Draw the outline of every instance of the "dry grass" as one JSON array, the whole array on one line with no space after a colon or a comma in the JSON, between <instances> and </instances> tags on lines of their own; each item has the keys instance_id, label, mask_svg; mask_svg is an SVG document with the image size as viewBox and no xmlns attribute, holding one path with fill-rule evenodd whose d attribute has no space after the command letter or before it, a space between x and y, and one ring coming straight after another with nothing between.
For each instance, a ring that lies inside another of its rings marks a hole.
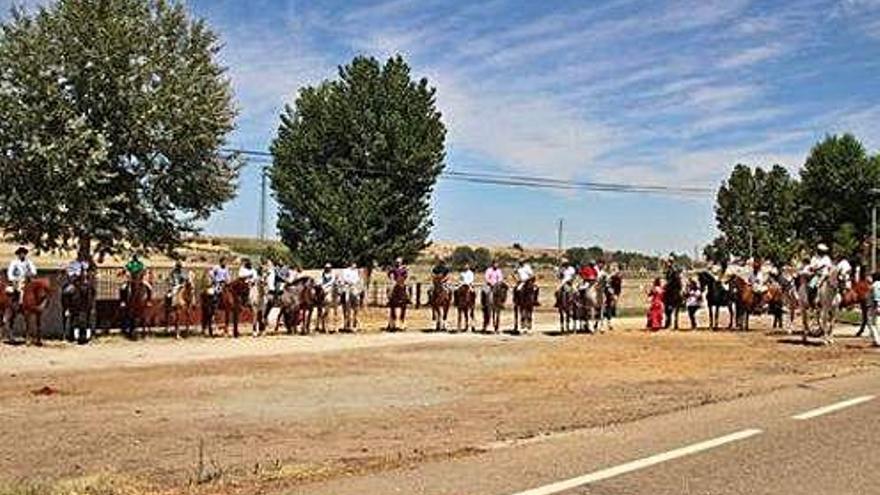
<instances>
[{"instance_id":1,"label":"dry grass","mask_svg":"<svg viewBox=\"0 0 880 495\"><path fill-rule=\"evenodd\" d=\"M123 476L107 474L94 475L52 482L40 481L28 481L0 483L0 495L141 495L152 492L146 485Z\"/></svg>"}]
</instances>

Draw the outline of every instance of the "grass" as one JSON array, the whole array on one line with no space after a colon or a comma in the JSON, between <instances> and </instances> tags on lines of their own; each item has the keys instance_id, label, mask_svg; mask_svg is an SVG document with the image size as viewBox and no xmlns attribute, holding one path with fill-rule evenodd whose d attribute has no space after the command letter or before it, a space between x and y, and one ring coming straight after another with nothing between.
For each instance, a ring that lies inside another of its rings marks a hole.
<instances>
[{"instance_id":1,"label":"grass","mask_svg":"<svg viewBox=\"0 0 880 495\"><path fill-rule=\"evenodd\" d=\"M54 482L36 481L0 482L0 495L141 495L147 491L144 486L129 479L120 476L105 474L96 475Z\"/></svg>"}]
</instances>

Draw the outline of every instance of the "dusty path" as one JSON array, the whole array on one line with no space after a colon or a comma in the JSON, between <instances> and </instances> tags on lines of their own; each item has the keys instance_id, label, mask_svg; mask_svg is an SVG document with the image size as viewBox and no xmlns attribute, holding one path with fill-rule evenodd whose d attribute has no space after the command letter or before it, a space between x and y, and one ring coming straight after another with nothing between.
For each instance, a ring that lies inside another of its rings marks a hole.
<instances>
[{"instance_id":1,"label":"dusty path","mask_svg":"<svg viewBox=\"0 0 880 495\"><path fill-rule=\"evenodd\" d=\"M696 332L649 334L635 330L642 319L633 319L628 329L595 336L552 337L539 334L525 337L410 333L223 340L153 340L135 343L113 340L83 349L63 346L48 349L0 348L0 473L9 478L68 478L100 472L123 473L159 488L179 488L201 478L204 491L273 491L351 473L376 472L437 459L470 455L487 446L536 435L628 421L669 411L792 386L807 380L873 368L880 364L880 356L863 341L848 339L831 348L796 346L756 332L747 334ZM540 329L556 328L546 316Z\"/></svg>"}]
</instances>

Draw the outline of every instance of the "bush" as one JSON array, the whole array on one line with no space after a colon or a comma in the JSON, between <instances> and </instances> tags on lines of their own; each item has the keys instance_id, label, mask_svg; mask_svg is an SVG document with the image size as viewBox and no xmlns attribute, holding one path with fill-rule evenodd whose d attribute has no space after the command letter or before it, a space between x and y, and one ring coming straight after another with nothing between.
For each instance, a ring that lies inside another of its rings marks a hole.
<instances>
[{"instance_id":1,"label":"bush","mask_svg":"<svg viewBox=\"0 0 880 495\"><path fill-rule=\"evenodd\" d=\"M492 258L492 254L487 248L481 247L474 250L474 261L471 265L476 269L481 270L485 270L491 264Z\"/></svg>"},{"instance_id":2,"label":"bush","mask_svg":"<svg viewBox=\"0 0 880 495\"><path fill-rule=\"evenodd\" d=\"M467 264L470 264L473 268L476 264L476 253L470 246L457 246L453 252L450 259L450 263L453 268L460 270Z\"/></svg>"}]
</instances>

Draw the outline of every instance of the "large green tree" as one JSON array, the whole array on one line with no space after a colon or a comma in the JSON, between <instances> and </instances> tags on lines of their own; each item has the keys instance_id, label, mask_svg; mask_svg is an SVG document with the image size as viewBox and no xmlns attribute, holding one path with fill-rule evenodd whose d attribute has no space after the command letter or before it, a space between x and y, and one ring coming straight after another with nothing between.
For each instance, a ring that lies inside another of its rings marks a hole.
<instances>
[{"instance_id":1,"label":"large green tree","mask_svg":"<svg viewBox=\"0 0 880 495\"><path fill-rule=\"evenodd\" d=\"M112 250L120 245L170 251L206 217L234 195L239 161L220 152L226 135L232 130L235 113L230 85L216 59L221 45L213 32L201 20L191 20L181 3L161 0L61 0L30 15L14 10L0 37L0 227L10 238L48 250L79 244L82 249L96 243L101 250Z\"/></svg>"},{"instance_id":2,"label":"large green tree","mask_svg":"<svg viewBox=\"0 0 880 495\"><path fill-rule=\"evenodd\" d=\"M738 256L754 255L779 262L788 261L797 249L798 201L798 184L782 166L775 165L768 172L759 167L754 169L738 163L734 168L730 176L719 188L715 210L717 225L723 235L714 241L711 250L712 257L732 254Z\"/></svg>"},{"instance_id":3,"label":"large green tree","mask_svg":"<svg viewBox=\"0 0 880 495\"><path fill-rule=\"evenodd\" d=\"M309 264L332 262L337 264L354 260L363 265L388 262L398 255L411 260L426 246L431 227L430 195L444 165L445 129L435 103L435 90L426 79L412 80L409 65L399 55L382 64L374 58L358 57L340 69L338 79L301 89L293 107L285 107L277 136L272 145L273 162L271 180L280 209L278 226L283 240L300 259Z\"/></svg>"},{"instance_id":4,"label":"large green tree","mask_svg":"<svg viewBox=\"0 0 880 495\"><path fill-rule=\"evenodd\" d=\"M872 190L880 186L880 160L870 158L862 144L851 134L829 136L813 147L801 172L801 200L804 205L801 221L802 233L809 241L822 241L830 244L834 242L836 233L845 223L853 224L855 238L860 241L866 239L870 234Z\"/></svg>"}]
</instances>

